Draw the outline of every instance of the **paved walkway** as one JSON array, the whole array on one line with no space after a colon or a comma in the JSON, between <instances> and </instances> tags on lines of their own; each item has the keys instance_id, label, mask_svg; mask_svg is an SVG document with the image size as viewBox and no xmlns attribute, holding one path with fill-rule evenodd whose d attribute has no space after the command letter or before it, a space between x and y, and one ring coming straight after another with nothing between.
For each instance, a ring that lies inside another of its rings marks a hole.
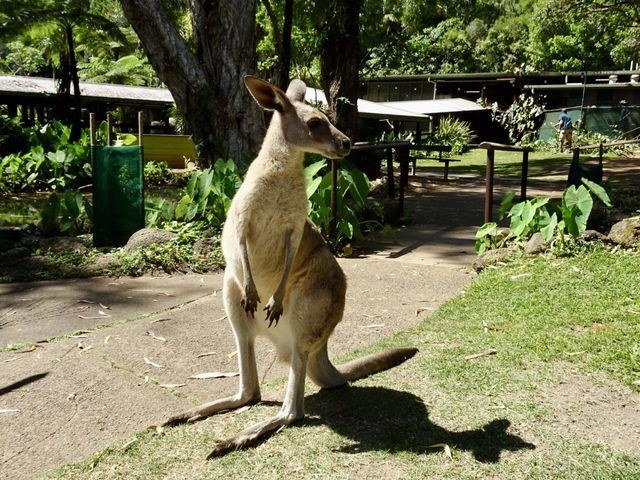
<instances>
[{"instance_id":1,"label":"paved walkway","mask_svg":"<svg viewBox=\"0 0 640 480\"><path fill-rule=\"evenodd\" d=\"M0 285L0 346L38 342L35 346L0 353L0 431L4 432L0 454L0 478L35 478L62 464L81 460L114 443L125 443L133 434L197 403L228 394L236 390L237 378L199 380L191 378L195 374L215 371L229 373L237 370L233 337L221 303L222 274L216 274L131 278L99 278ZM414 180L406 201L407 209L414 211L414 224L397 232L398 244L385 239L367 244L367 254L339 260L349 279L345 317L330 340L330 355L334 357L356 350L418 323L444 301L457 295L475 276L468 267L474 260L474 233L482 221L483 187L482 181L441 183L426 177ZM260 378L266 382L287 374L269 344L262 342L257 347ZM267 399L281 400L282 392L267 391ZM65 335L55 342L46 340Z\"/></svg>"}]
</instances>

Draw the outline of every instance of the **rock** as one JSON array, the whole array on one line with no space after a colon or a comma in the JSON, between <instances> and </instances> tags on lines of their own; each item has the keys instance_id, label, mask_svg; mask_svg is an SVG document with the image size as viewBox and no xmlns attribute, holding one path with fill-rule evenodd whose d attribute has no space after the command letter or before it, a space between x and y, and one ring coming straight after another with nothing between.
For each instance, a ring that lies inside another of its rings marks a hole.
<instances>
[{"instance_id":1,"label":"rock","mask_svg":"<svg viewBox=\"0 0 640 480\"><path fill-rule=\"evenodd\" d=\"M11 263L17 260L30 256L30 250L25 247L15 247L1 254L0 255L0 264Z\"/></svg>"},{"instance_id":2,"label":"rock","mask_svg":"<svg viewBox=\"0 0 640 480\"><path fill-rule=\"evenodd\" d=\"M215 237L206 237L198 239L194 244L193 247L194 252L198 255L203 256L209 256L213 252L220 247L220 242L219 238Z\"/></svg>"},{"instance_id":3,"label":"rock","mask_svg":"<svg viewBox=\"0 0 640 480\"><path fill-rule=\"evenodd\" d=\"M634 217L625 219L613 225L608 236L610 240L625 247L632 247L637 245L640 241L640 217Z\"/></svg>"},{"instance_id":4,"label":"rock","mask_svg":"<svg viewBox=\"0 0 640 480\"><path fill-rule=\"evenodd\" d=\"M72 251L76 253L86 253L88 250L81 239L74 237L44 237L39 240L39 246L44 250L48 250L52 252L57 253Z\"/></svg>"},{"instance_id":5,"label":"rock","mask_svg":"<svg viewBox=\"0 0 640 480\"><path fill-rule=\"evenodd\" d=\"M577 239L584 242L600 241L605 242L609 241L608 237L601 233L595 230L586 230L581 232Z\"/></svg>"},{"instance_id":6,"label":"rock","mask_svg":"<svg viewBox=\"0 0 640 480\"><path fill-rule=\"evenodd\" d=\"M532 236L526 244L525 243L524 250L526 254L533 255L546 251L549 247L550 243L545 240L543 236L540 232L535 232Z\"/></svg>"},{"instance_id":7,"label":"rock","mask_svg":"<svg viewBox=\"0 0 640 480\"><path fill-rule=\"evenodd\" d=\"M126 252L131 253L148 246L152 244L160 244L167 243L177 237L176 233L166 230L151 228L145 228L133 233L124 248Z\"/></svg>"},{"instance_id":8,"label":"rock","mask_svg":"<svg viewBox=\"0 0 640 480\"><path fill-rule=\"evenodd\" d=\"M507 248L502 248L484 251L474 262L473 267L476 271L480 271L490 265L495 265L501 262L509 262L519 250L515 247L505 247Z\"/></svg>"}]
</instances>

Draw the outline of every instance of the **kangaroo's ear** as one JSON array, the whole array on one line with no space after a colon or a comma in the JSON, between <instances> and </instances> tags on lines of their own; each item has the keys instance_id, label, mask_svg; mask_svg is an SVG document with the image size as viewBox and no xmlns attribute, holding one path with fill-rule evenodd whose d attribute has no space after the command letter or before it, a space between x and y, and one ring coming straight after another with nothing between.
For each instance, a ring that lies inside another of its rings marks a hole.
<instances>
[{"instance_id":1,"label":"kangaroo's ear","mask_svg":"<svg viewBox=\"0 0 640 480\"><path fill-rule=\"evenodd\" d=\"M299 79L293 79L290 83L287 89L286 94L291 100L295 101L304 102L307 87L303 81Z\"/></svg>"},{"instance_id":2,"label":"kangaroo's ear","mask_svg":"<svg viewBox=\"0 0 640 480\"><path fill-rule=\"evenodd\" d=\"M281 89L258 77L248 75L244 77L244 82L247 88L259 105L266 109L275 110L281 113L290 108L293 108L291 102L287 96Z\"/></svg>"}]
</instances>

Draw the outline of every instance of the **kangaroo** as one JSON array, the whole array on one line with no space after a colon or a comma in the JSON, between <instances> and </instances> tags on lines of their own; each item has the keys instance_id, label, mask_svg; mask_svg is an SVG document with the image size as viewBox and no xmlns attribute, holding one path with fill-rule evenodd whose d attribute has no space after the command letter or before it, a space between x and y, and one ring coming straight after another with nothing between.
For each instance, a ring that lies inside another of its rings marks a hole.
<instances>
[{"instance_id":1,"label":"kangaroo","mask_svg":"<svg viewBox=\"0 0 640 480\"><path fill-rule=\"evenodd\" d=\"M322 388L336 388L351 381L399 364L416 353L417 349L397 349L361 358L336 368L328 359L327 340L343 316L346 288L345 275L317 229L308 218L303 163L305 152L314 152L333 159L342 158L350 152L350 139L332 125L323 113L304 102L306 86L301 80L292 80L286 92L257 77L245 76L244 83L259 105L274 112L259 154L250 165L243 183L232 201L222 235L222 246L226 264L223 289L224 306L234 332L239 361L240 389L236 395L207 403L169 419L166 424L193 422L215 413L259 402L261 398L254 348L255 337L259 335L267 336L275 346L280 359L290 363L288 382L282 407L277 415L247 428L234 437L217 443L207 458L223 455L232 450L254 445L270 434L304 416L305 375Z\"/></svg>"}]
</instances>

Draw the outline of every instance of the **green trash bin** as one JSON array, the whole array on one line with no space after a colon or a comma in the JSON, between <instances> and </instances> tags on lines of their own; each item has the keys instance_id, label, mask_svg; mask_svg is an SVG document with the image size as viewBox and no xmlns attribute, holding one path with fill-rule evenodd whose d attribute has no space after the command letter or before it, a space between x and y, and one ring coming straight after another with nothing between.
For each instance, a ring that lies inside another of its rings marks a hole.
<instances>
[{"instance_id":1,"label":"green trash bin","mask_svg":"<svg viewBox=\"0 0 640 480\"><path fill-rule=\"evenodd\" d=\"M103 146L91 146L93 181L93 243L95 247L108 246L116 247L125 245L132 234L145 226L143 164L143 155L142 146L125 146L121 147Z\"/></svg>"}]
</instances>

